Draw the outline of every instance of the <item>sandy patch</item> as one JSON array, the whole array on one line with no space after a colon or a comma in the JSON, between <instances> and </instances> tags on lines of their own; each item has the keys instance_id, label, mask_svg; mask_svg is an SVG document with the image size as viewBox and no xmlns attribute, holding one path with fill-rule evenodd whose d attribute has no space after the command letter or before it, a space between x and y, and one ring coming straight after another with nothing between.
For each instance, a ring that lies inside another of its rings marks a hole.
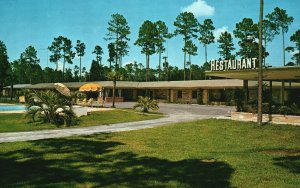
<instances>
[{"instance_id":1,"label":"sandy patch","mask_svg":"<svg viewBox=\"0 0 300 188\"><path fill-rule=\"evenodd\" d=\"M87 110L89 112L102 111L116 110L114 109L116 108L100 108L88 107Z\"/></svg>"},{"instance_id":2,"label":"sandy patch","mask_svg":"<svg viewBox=\"0 0 300 188\"><path fill-rule=\"evenodd\" d=\"M19 110L15 111L0 111L0 114L4 114L13 113L24 113L27 111L25 110Z\"/></svg>"},{"instance_id":3,"label":"sandy patch","mask_svg":"<svg viewBox=\"0 0 300 188\"><path fill-rule=\"evenodd\" d=\"M0 103L0 105L6 105L4 106L10 105L14 105L16 104L6 103Z\"/></svg>"}]
</instances>

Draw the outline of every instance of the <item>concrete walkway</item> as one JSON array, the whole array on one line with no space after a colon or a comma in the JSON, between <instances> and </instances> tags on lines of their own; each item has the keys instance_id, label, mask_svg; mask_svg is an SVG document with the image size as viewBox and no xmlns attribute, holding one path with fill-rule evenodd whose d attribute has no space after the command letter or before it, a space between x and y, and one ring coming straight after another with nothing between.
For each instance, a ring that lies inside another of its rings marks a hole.
<instances>
[{"instance_id":1,"label":"concrete walkway","mask_svg":"<svg viewBox=\"0 0 300 188\"><path fill-rule=\"evenodd\" d=\"M216 107L204 106L182 105L162 104L160 111L167 114L167 116L159 119L150 120L134 122L112 124L110 125L103 125L86 127L78 128L72 128L53 130L47 130L24 132L4 133L0 133L0 143L8 142L25 141L45 139L66 137L70 136L89 135L97 133L101 133L118 132L136 130L156 127L165 125L173 123L183 122L216 117L224 117L228 115L233 108L229 107ZM135 103L125 103L117 105L118 108L125 108L130 107Z\"/></svg>"}]
</instances>

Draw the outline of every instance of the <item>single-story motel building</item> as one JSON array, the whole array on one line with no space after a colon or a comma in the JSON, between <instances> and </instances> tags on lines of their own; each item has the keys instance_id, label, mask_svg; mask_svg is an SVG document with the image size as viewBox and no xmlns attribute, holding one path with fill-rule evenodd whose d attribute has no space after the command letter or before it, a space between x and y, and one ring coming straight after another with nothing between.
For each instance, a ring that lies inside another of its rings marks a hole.
<instances>
[{"instance_id":1,"label":"single-story motel building","mask_svg":"<svg viewBox=\"0 0 300 188\"><path fill-rule=\"evenodd\" d=\"M206 72L207 80L168 81L137 82L127 81L117 81L116 90L117 102L128 101L136 101L139 96L145 96L146 91L151 98L161 101L159 102L181 103L204 104L225 104L225 99L224 95L226 91L231 90L244 89L246 101L256 98L258 83L257 85L258 69L246 69L244 70L232 70L208 71ZM264 69L263 74L264 86L271 91L271 93L273 100L282 103L288 100L288 93L291 91L296 91L300 96L300 67L293 66L293 67L270 68ZM103 88L99 95L107 102L111 102L113 83L112 81L95 81L91 83L100 84ZM16 85L13 87L15 92L22 89L54 89L54 83L39 83L41 84L27 85ZM62 84L66 85L71 91L78 91L81 86L88 82L70 82ZM6 86L2 92L4 96L10 96L10 86Z\"/></svg>"}]
</instances>

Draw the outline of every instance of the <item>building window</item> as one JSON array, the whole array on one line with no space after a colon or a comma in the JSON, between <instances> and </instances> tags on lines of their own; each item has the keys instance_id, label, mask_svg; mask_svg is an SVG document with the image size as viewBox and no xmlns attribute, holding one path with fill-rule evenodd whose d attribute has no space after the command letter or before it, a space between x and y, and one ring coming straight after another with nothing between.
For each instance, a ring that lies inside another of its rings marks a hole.
<instances>
[{"instance_id":1,"label":"building window","mask_svg":"<svg viewBox=\"0 0 300 188\"><path fill-rule=\"evenodd\" d=\"M177 98L182 98L182 91L180 89L177 93Z\"/></svg>"}]
</instances>

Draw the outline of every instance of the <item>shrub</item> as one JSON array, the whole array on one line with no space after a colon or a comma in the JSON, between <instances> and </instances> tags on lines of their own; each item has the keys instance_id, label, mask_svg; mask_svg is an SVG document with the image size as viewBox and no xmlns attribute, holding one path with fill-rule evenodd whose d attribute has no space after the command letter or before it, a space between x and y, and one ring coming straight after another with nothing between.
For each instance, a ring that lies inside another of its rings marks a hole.
<instances>
[{"instance_id":1,"label":"shrub","mask_svg":"<svg viewBox=\"0 0 300 188\"><path fill-rule=\"evenodd\" d=\"M279 107L279 113L284 115L293 114L292 109L290 107L286 106L283 106Z\"/></svg>"},{"instance_id":2,"label":"shrub","mask_svg":"<svg viewBox=\"0 0 300 188\"><path fill-rule=\"evenodd\" d=\"M240 112L244 111L244 104L245 94L244 90L238 89L236 89L234 93L235 102L237 111Z\"/></svg>"},{"instance_id":3,"label":"shrub","mask_svg":"<svg viewBox=\"0 0 300 188\"><path fill-rule=\"evenodd\" d=\"M291 106L291 109L294 115L300 115L300 109L299 105L298 105L295 103L294 102Z\"/></svg>"},{"instance_id":4,"label":"shrub","mask_svg":"<svg viewBox=\"0 0 300 188\"><path fill-rule=\"evenodd\" d=\"M231 106L234 105L235 101L234 94L235 96L234 90L226 90L224 91L225 99L225 103L227 106Z\"/></svg>"},{"instance_id":5,"label":"shrub","mask_svg":"<svg viewBox=\"0 0 300 188\"><path fill-rule=\"evenodd\" d=\"M141 108L142 110L142 112L149 112L149 108L150 109L154 111L158 110L159 109L158 102L155 100L150 99L149 97L144 97L140 96L139 95L138 100L137 104L132 108L136 109L137 108Z\"/></svg>"},{"instance_id":6,"label":"shrub","mask_svg":"<svg viewBox=\"0 0 300 188\"><path fill-rule=\"evenodd\" d=\"M289 99L288 104L293 105L297 105L299 108L300 104L300 89L292 89L294 90L290 90L288 96L289 94L288 99Z\"/></svg>"},{"instance_id":7,"label":"shrub","mask_svg":"<svg viewBox=\"0 0 300 188\"><path fill-rule=\"evenodd\" d=\"M87 98L87 95L84 93L77 91L73 92L71 92L72 104L77 104L79 100L83 100L83 99Z\"/></svg>"},{"instance_id":8,"label":"shrub","mask_svg":"<svg viewBox=\"0 0 300 188\"><path fill-rule=\"evenodd\" d=\"M0 98L0 103L10 103L14 104L19 102L18 99L13 98L12 100L9 98L2 98L4 97Z\"/></svg>"},{"instance_id":9,"label":"shrub","mask_svg":"<svg viewBox=\"0 0 300 188\"><path fill-rule=\"evenodd\" d=\"M27 105L27 111L26 115L27 117L31 117L33 121L41 120L46 123L50 123L54 124L58 126L63 124L66 126L68 126L76 124L77 119L71 107L72 107L72 98L70 97L65 96L57 92L48 90L49 91L39 91L33 90L33 92L29 94L28 98L29 98Z\"/></svg>"}]
</instances>

